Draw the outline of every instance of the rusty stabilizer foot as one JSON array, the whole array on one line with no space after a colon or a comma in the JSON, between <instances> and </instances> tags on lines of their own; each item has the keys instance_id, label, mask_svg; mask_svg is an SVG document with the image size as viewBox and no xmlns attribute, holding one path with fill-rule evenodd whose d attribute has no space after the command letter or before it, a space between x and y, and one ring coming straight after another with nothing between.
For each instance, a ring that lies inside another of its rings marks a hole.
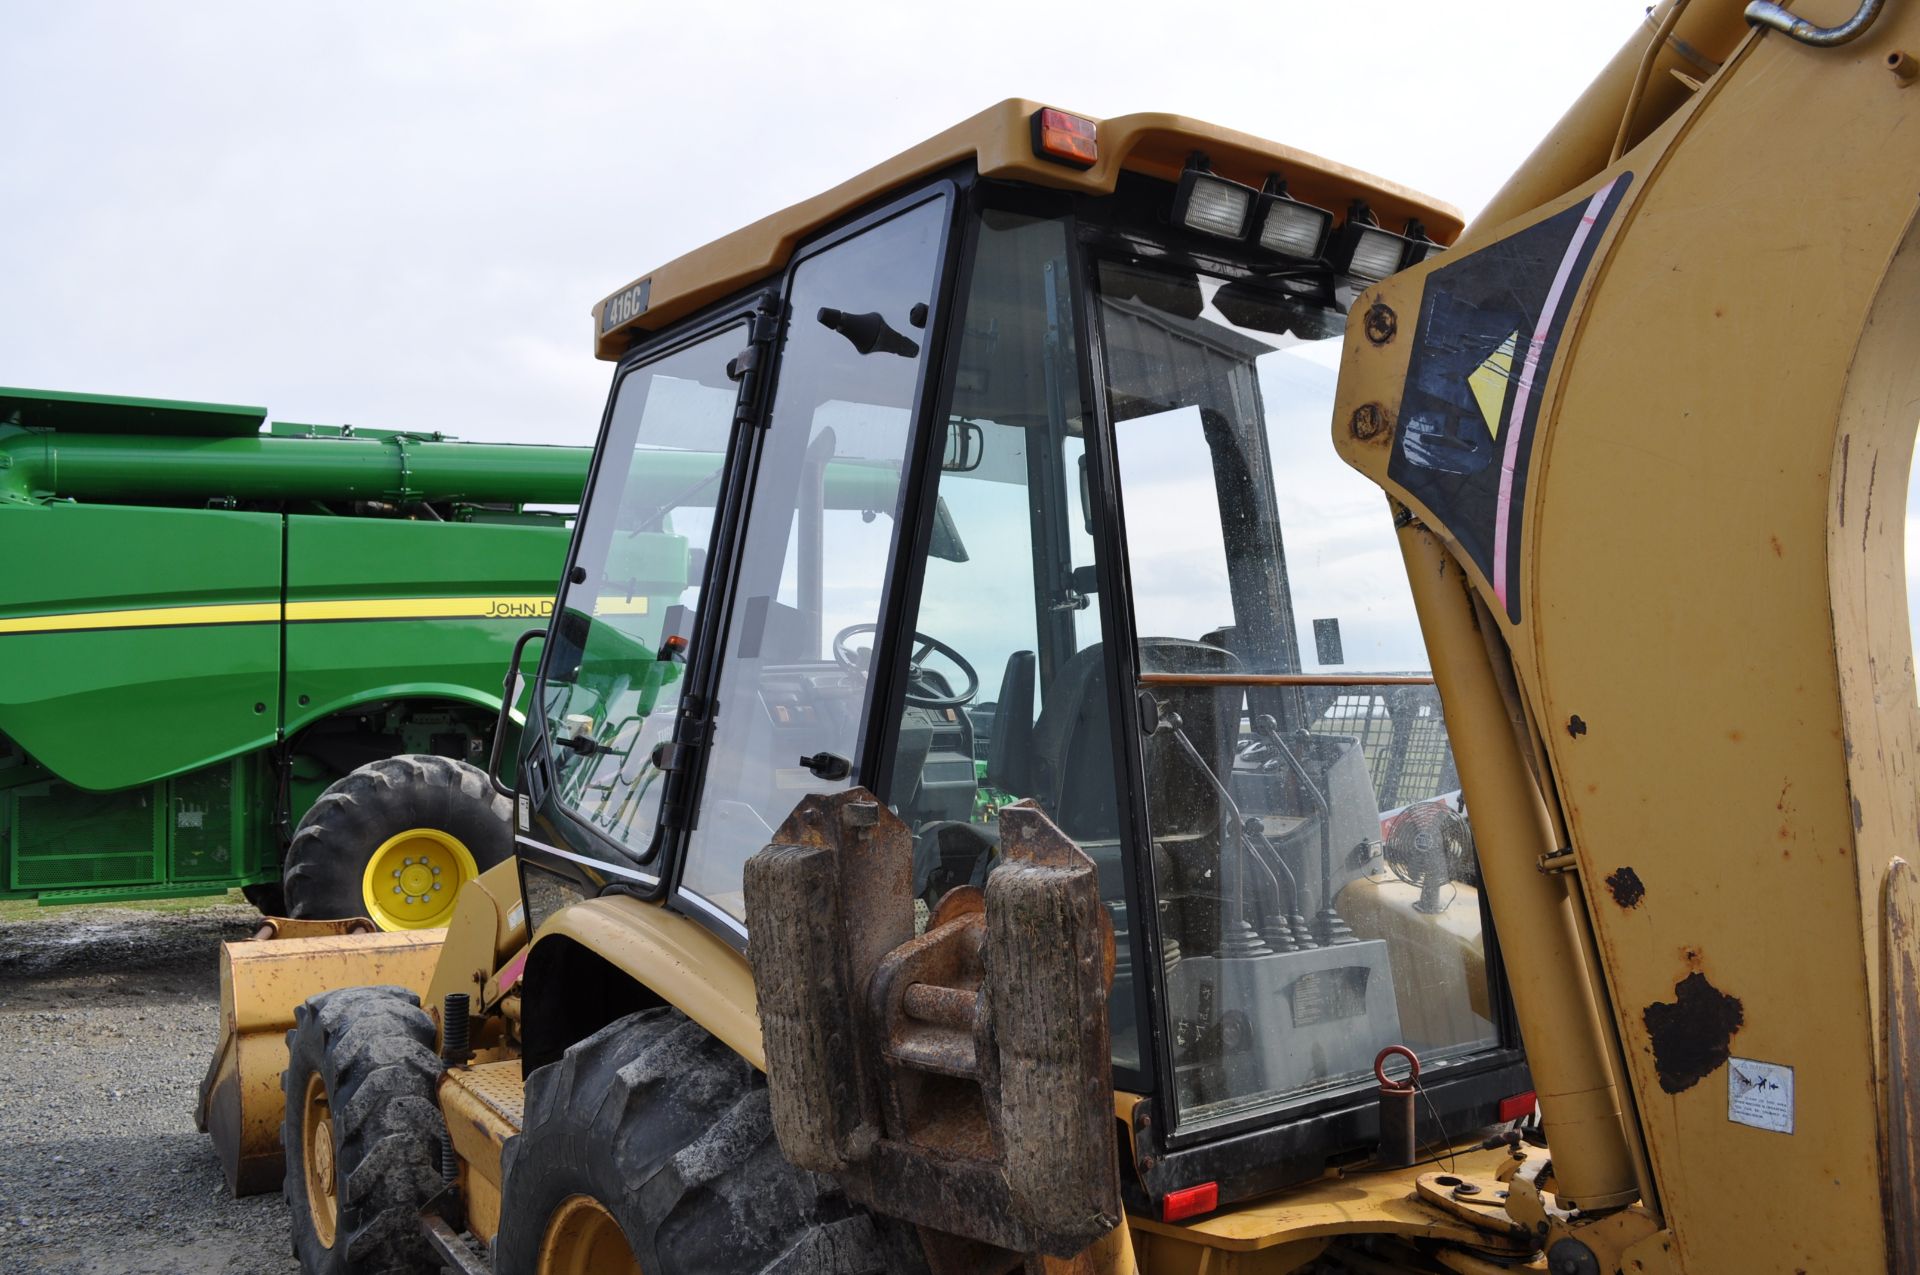
<instances>
[{"instance_id":1,"label":"rusty stabilizer foot","mask_svg":"<svg viewBox=\"0 0 1920 1275\"><path fill-rule=\"evenodd\" d=\"M862 1204L933 1232L1016 1254L1072 1256L1112 1231L1121 1214L1111 1098L1106 998L1112 975L1113 937L1091 862L1030 802L1001 810L1000 859L983 892L948 896L925 934L915 936L910 874L912 839L905 825L864 789L804 798L745 872L746 909L775 1128L785 1154L800 1167L836 1175Z\"/></svg>"}]
</instances>

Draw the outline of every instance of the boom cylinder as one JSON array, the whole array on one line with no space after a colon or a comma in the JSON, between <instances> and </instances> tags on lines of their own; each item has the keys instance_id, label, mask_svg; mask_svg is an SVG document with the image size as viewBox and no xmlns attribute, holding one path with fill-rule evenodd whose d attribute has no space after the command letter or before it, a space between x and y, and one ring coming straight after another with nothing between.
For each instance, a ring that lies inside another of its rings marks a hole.
<instances>
[{"instance_id":1,"label":"boom cylinder","mask_svg":"<svg viewBox=\"0 0 1920 1275\"><path fill-rule=\"evenodd\" d=\"M1549 816L1516 739L1475 621L1465 576L1431 531L1409 523L1398 534L1472 818L1481 871L1503 949L1506 976L1519 1016L1528 1026L1526 1048L1563 1203L1590 1210L1629 1205L1642 1194L1620 1114L1619 1092L1605 1061L1609 1054L1564 886L1538 866L1542 856L1554 850Z\"/></svg>"}]
</instances>

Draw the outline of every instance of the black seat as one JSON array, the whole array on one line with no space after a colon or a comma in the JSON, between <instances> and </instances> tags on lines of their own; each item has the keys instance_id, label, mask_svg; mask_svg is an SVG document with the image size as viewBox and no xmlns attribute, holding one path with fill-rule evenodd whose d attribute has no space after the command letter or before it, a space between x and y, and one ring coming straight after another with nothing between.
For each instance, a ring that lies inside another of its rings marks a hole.
<instances>
[{"instance_id":1,"label":"black seat","mask_svg":"<svg viewBox=\"0 0 1920 1275\"><path fill-rule=\"evenodd\" d=\"M1123 815L1116 794L1103 644L1097 643L1074 655L1056 674L1033 732L1033 794L1067 835L1081 842L1119 838ZM1170 735L1162 731L1145 742L1155 836L1213 832L1218 828L1220 808L1214 788ZM1222 692L1210 687L1155 687L1153 692L1165 708L1180 715L1186 735L1224 783L1232 767L1232 732L1238 725L1221 712ZM1227 650L1183 638L1142 638L1140 649L1142 667L1155 672L1232 673L1240 662Z\"/></svg>"},{"instance_id":2,"label":"black seat","mask_svg":"<svg viewBox=\"0 0 1920 1275\"><path fill-rule=\"evenodd\" d=\"M1035 732L1034 711L1037 659L1033 651L1015 651L1009 656L994 711L993 728L988 744L986 783L1003 792L1025 797L1031 790Z\"/></svg>"}]
</instances>

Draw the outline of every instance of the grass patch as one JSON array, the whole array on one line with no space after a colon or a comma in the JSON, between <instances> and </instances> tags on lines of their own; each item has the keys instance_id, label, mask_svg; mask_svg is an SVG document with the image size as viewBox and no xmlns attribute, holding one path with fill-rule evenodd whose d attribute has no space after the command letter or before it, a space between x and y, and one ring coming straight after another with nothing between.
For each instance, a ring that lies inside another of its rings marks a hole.
<instances>
[{"instance_id":1,"label":"grass patch","mask_svg":"<svg viewBox=\"0 0 1920 1275\"><path fill-rule=\"evenodd\" d=\"M34 899L0 900L0 922L37 921L58 922L78 909L87 910L106 908L153 913L179 913L229 904L245 904L241 890L233 889L222 895L206 895L196 897L42 906Z\"/></svg>"}]
</instances>

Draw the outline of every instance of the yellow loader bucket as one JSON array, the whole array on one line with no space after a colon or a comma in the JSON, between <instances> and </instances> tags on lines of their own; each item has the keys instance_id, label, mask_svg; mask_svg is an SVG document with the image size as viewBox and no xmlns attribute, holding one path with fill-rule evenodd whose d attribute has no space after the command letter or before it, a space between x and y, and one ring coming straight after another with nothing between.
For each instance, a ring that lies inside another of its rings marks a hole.
<instances>
[{"instance_id":1,"label":"yellow loader bucket","mask_svg":"<svg viewBox=\"0 0 1920 1275\"><path fill-rule=\"evenodd\" d=\"M374 932L366 920L316 922L268 918L252 940L223 943L220 960L221 1033L217 1049L201 1085L196 1114L197 1128L211 1136L229 1187L237 1197L279 1189L284 1171L279 1133L283 1112L282 1074L288 1061L286 1034L294 1025L294 1009L312 995L341 987L391 985L408 988L425 997L446 930Z\"/></svg>"}]
</instances>

